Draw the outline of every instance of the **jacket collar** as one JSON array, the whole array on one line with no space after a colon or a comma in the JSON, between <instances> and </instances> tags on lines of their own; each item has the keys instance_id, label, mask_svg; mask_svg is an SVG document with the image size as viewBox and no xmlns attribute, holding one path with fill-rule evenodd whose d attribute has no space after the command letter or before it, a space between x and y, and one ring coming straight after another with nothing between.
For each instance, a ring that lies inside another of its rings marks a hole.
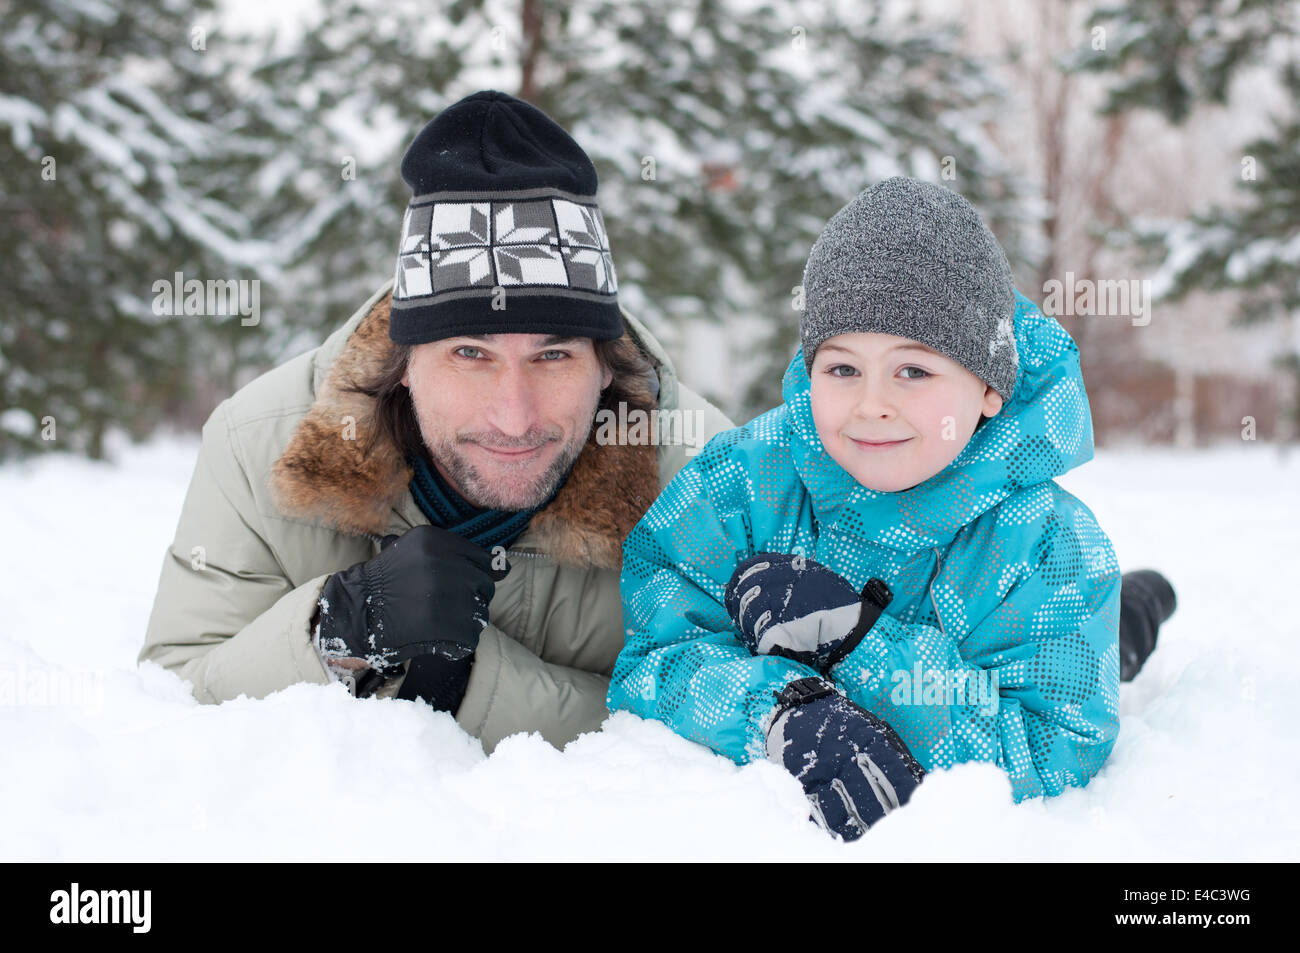
<instances>
[{"instance_id":1,"label":"jacket collar","mask_svg":"<svg viewBox=\"0 0 1300 953\"><path fill-rule=\"evenodd\" d=\"M977 429L961 453L942 471L910 490L877 493L861 485L829 456L817 432L810 405L810 382L800 348L784 374L783 393L791 428L791 453L794 466L808 491L817 520L843 532L907 553L947 544L965 526L1018 490L1045 482L1093 458L1092 422L1075 343L1055 319L1046 316L1017 290L1014 326L1020 366L1011 398L999 413Z\"/></svg>"},{"instance_id":2,"label":"jacket collar","mask_svg":"<svg viewBox=\"0 0 1300 953\"><path fill-rule=\"evenodd\" d=\"M350 534L378 536L427 522L408 490L412 471L393 443L382 440L368 456L363 452L373 428L373 398L342 389L348 382L370 380L381 367L392 345L388 335L391 280L319 348L314 373L315 401L298 424L285 449L272 468L270 486L273 500L284 515ZM623 542L659 492L657 452L654 444L626 445L597 443L595 427L560 492L531 522L516 544L541 551L568 565L619 569ZM675 396L675 374L657 342L624 311L626 330L657 365L658 381L632 386L639 405L655 407L654 384L659 384L659 407Z\"/></svg>"}]
</instances>

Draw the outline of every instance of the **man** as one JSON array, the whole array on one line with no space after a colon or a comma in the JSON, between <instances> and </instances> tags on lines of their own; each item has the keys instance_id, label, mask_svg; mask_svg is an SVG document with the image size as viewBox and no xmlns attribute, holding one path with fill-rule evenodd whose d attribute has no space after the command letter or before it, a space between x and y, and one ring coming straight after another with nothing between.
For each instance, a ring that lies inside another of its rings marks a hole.
<instances>
[{"instance_id":1,"label":"man","mask_svg":"<svg viewBox=\"0 0 1300 953\"><path fill-rule=\"evenodd\" d=\"M505 94L484 90L446 109L420 132L402 160L402 175L414 192L404 218L396 275L319 347L261 376L218 406L209 419L174 541L167 551L140 661L153 660L190 681L197 699L210 704L244 695L258 698L297 682L344 681L355 694L420 699L453 716L490 751L508 734L535 730L557 747L603 723L610 672L624 642L619 582L622 542L663 486L710 436L733 425L719 410L679 383L662 345L617 303L615 274L598 205L595 169L582 149L540 110ZM593 426L601 409L629 418L656 409L690 419L673 440L604 440L610 429Z\"/></svg>"}]
</instances>

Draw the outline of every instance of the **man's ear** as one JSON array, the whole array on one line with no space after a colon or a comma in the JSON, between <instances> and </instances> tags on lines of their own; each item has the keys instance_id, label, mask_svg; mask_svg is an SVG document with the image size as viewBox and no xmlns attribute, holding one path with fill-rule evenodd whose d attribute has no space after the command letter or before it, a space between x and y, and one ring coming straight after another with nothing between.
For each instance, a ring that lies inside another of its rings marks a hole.
<instances>
[{"instance_id":1,"label":"man's ear","mask_svg":"<svg viewBox=\"0 0 1300 953\"><path fill-rule=\"evenodd\" d=\"M603 391L609 387L612 382L613 372L611 368L607 366L602 361L601 365L602 369L602 381L600 390Z\"/></svg>"}]
</instances>

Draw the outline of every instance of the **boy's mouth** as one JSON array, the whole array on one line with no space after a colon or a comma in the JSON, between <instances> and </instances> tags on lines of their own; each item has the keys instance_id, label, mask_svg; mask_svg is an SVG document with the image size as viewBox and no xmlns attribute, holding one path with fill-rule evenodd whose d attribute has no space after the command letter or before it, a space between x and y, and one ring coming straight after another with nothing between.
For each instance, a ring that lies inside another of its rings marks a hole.
<instances>
[{"instance_id":1,"label":"boy's mouth","mask_svg":"<svg viewBox=\"0 0 1300 953\"><path fill-rule=\"evenodd\" d=\"M855 445L860 448L868 450L885 450L899 446L911 439L910 437L892 441L875 441L861 440L850 437L848 439Z\"/></svg>"}]
</instances>

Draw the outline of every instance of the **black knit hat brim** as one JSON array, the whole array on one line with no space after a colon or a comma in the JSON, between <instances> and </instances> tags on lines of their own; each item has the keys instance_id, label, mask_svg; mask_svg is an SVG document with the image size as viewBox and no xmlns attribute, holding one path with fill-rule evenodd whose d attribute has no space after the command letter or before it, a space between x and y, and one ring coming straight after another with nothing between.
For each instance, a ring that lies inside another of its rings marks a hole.
<instances>
[{"instance_id":1,"label":"black knit hat brim","mask_svg":"<svg viewBox=\"0 0 1300 953\"><path fill-rule=\"evenodd\" d=\"M596 340L613 340L622 336L624 329L621 312L615 300L585 300L576 297L531 293L534 289L516 289L511 292L505 308L494 309L491 297L475 296L403 307L394 304L390 312L389 337L396 343L413 345L460 336L514 333L589 337Z\"/></svg>"}]
</instances>

